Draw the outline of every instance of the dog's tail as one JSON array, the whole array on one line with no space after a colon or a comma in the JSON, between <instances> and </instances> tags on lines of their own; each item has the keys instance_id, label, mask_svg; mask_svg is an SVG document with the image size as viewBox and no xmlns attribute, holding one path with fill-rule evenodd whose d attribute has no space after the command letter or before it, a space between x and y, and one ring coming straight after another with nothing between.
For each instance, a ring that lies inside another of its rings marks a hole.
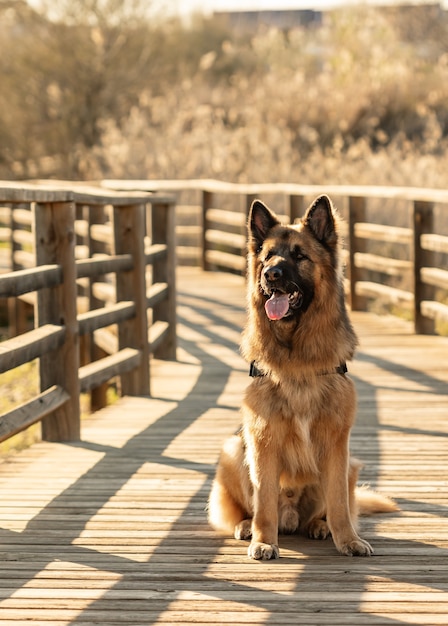
<instances>
[{"instance_id":1,"label":"dog's tail","mask_svg":"<svg viewBox=\"0 0 448 626\"><path fill-rule=\"evenodd\" d=\"M360 487L356 487L355 492L355 498L359 516L360 515L369 515L381 513L387 513L401 510L400 509L394 500L373 490L368 485L364 485Z\"/></svg>"}]
</instances>

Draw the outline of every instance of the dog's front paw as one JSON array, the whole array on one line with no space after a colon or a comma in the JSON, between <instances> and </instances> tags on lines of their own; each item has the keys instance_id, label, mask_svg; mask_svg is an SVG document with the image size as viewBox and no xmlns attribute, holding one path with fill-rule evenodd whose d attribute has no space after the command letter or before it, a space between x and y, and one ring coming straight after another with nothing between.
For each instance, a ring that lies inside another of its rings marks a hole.
<instances>
[{"instance_id":1,"label":"dog's front paw","mask_svg":"<svg viewBox=\"0 0 448 626\"><path fill-rule=\"evenodd\" d=\"M249 545L248 552L248 556L253 559L260 560L267 560L279 558L279 549L277 545L258 542L253 542Z\"/></svg>"},{"instance_id":2,"label":"dog's front paw","mask_svg":"<svg viewBox=\"0 0 448 626\"><path fill-rule=\"evenodd\" d=\"M366 541L358 537L358 538L342 544L338 548L340 552L344 555L349 556L373 556L374 551L370 544Z\"/></svg>"},{"instance_id":3,"label":"dog's front paw","mask_svg":"<svg viewBox=\"0 0 448 626\"><path fill-rule=\"evenodd\" d=\"M234 535L235 539L242 540L250 540L252 536L252 519L245 519L236 525L234 531Z\"/></svg>"}]
</instances>

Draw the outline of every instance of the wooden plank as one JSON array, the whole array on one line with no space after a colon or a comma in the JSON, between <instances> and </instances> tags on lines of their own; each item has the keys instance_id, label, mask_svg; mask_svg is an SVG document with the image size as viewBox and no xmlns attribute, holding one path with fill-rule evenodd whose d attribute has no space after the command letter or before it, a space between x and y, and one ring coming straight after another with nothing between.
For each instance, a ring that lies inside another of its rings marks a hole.
<instances>
[{"instance_id":1,"label":"wooden plank","mask_svg":"<svg viewBox=\"0 0 448 626\"><path fill-rule=\"evenodd\" d=\"M56 189L52 186L39 186L30 184L13 182L1 181L0 186L0 197L3 202L19 203L30 202L63 202L72 200L72 193L68 190Z\"/></svg>"},{"instance_id":2,"label":"wooden plank","mask_svg":"<svg viewBox=\"0 0 448 626\"><path fill-rule=\"evenodd\" d=\"M2 416L0 423L0 441L3 441L11 436L20 432L37 422L50 413L64 404L69 398L68 394L61 388L57 386L53 386L45 391L35 398L28 402L23 404Z\"/></svg>"},{"instance_id":3,"label":"wooden plank","mask_svg":"<svg viewBox=\"0 0 448 626\"><path fill-rule=\"evenodd\" d=\"M168 283L155 283L151 285L147 291L147 307L151 308L167 298L169 287Z\"/></svg>"},{"instance_id":4,"label":"wooden plank","mask_svg":"<svg viewBox=\"0 0 448 626\"><path fill-rule=\"evenodd\" d=\"M121 302L109 305L106 307L92 310L82 314L78 315L79 331L80 335L91 333L100 328L125 321L134 317L136 309L134 302Z\"/></svg>"},{"instance_id":5,"label":"wooden plank","mask_svg":"<svg viewBox=\"0 0 448 626\"><path fill-rule=\"evenodd\" d=\"M10 227L6 227L0 226L0 241L9 241L12 233L12 231Z\"/></svg>"},{"instance_id":6,"label":"wooden plank","mask_svg":"<svg viewBox=\"0 0 448 626\"><path fill-rule=\"evenodd\" d=\"M116 289L114 285L109 283L101 282L95 282L92 286L92 293L94 297L101 301L106 302L112 303L116 302Z\"/></svg>"},{"instance_id":7,"label":"wooden plank","mask_svg":"<svg viewBox=\"0 0 448 626\"><path fill-rule=\"evenodd\" d=\"M14 208L12 214L12 218L15 225L21 225L31 227L33 219L32 215L32 211L30 209Z\"/></svg>"},{"instance_id":8,"label":"wooden plank","mask_svg":"<svg viewBox=\"0 0 448 626\"><path fill-rule=\"evenodd\" d=\"M370 297L379 297L391 303L410 305L413 301L413 294L409 292L381 284L367 281L358 281L355 288L357 294Z\"/></svg>"},{"instance_id":9,"label":"wooden plank","mask_svg":"<svg viewBox=\"0 0 448 626\"><path fill-rule=\"evenodd\" d=\"M106 188L123 190L132 189L155 191L203 190L212 193L219 193L251 195L261 196L265 194L280 194L316 197L324 191L328 195L370 198L404 199L411 201L416 200L444 203L448 203L448 191L441 189L403 187L385 186L343 185L327 185L323 188L318 185L308 185L277 183L251 184L237 183L228 183L216 180L204 179L172 180L114 180L110 179L101 181L100 185Z\"/></svg>"},{"instance_id":10,"label":"wooden plank","mask_svg":"<svg viewBox=\"0 0 448 626\"><path fill-rule=\"evenodd\" d=\"M232 211L228 211L221 209L209 208L206 215L208 222L215 222L221 225L232 226L237 227L244 228L246 220L246 216L242 213Z\"/></svg>"},{"instance_id":11,"label":"wooden plank","mask_svg":"<svg viewBox=\"0 0 448 626\"><path fill-rule=\"evenodd\" d=\"M404 272L410 270L413 264L409 261L394 259L368 253L357 252L354 256L355 265L356 267L384 273L391 276L402 276Z\"/></svg>"},{"instance_id":12,"label":"wooden plank","mask_svg":"<svg viewBox=\"0 0 448 626\"><path fill-rule=\"evenodd\" d=\"M409 244L412 239L412 230L408 228L395 227L384 225L367 223L365 222L359 222L355 224L355 236L360 238L377 240L387 242L405 244Z\"/></svg>"},{"instance_id":13,"label":"wooden plank","mask_svg":"<svg viewBox=\"0 0 448 626\"><path fill-rule=\"evenodd\" d=\"M423 315L434 320L448 321L448 306L442 303L433 301L421 301L421 310Z\"/></svg>"},{"instance_id":14,"label":"wooden plank","mask_svg":"<svg viewBox=\"0 0 448 626\"><path fill-rule=\"evenodd\" d=\"M161 258L165 258L167 253L167 245L164 243L159 243L157 244L152 244L146 247L145 250L146 260L146 264L150 264L157 260Z\"/></svg>"},{"instance_id":15,"label":"wooden plank","mask_svg":"<svg viewBox=\"0 0 448 626\"><path fill-rule=\"evenodd\" d=\"M0 276L0 297L17 297L26 293L45 287L51 287L60 284L62 277L62 271L59 265L54 264L50 265L43 265L29 269L19 270Z\"/></svg>"},{"instance_id":16,"label":"wooden plank","mask_svg":"<svg viewBox=\"0 0 448 626\"><path fill-rule=\"evenodd\" d=\"M112 238L112 229L110 224L104 224L96 223L91 225L90 232L91 237L94 241L107 244L111 242Z\"/></svg>"},{"instance_id":17,"label":"wooden plank","mask_svg":"<svg viewBox=\"0 0 448 626\"><path fill-rule=\"evenodd\" d=\"M34 254L25 250L17 249L19 250L14 250L13 254L13 258L14 264L20 267L29 268L36 266L36 262Z\"/></svg>"},{"instance_id":18,"label":"wooden plank","mask_svg":"<svg viewBox=\"0 0 448 626\"><path fill-rule=\"evenodd\" d=\"M66 331L65 327L52 324L46 324L26 333L0 343L0 373L5 372L19 366L58 348L63 343Z\"/></svg>"},{"instance_id":19,"label":"wooden plank","mask_svg":"<svg viewBox=\"0 0 448 626\"><path fill-rule=\"evenodd\" d=\"M12 235L12 241L15 243L25 247L32 247L34 242L33 235L31 232L24 230L14 229Z\"/></svg>"},{"instance_id":20,"label":"wooden plank","mask_svg":"<svg viewBox=\"0 0 448 626\"><path fill-rule=\"evenodd\" d=\"M427 233L420 236L420 244L423 249L434 252L444 253L448 253L448 236L444 236L436 234Z\"/></svg>"},{"instance_id":21,"label":"wooden plank","mask_svg":"<svg viewBox=\"0 0 448 626\"><path fill-rule=\"evenodd\" d=\"M427 284L434 286L441 289L448 289L448 271L439 268L431 267L421 267L420 272L421 280Z\"/></svg>"},{"instance_id":22,"label":"wooden plank","mask_svg":"<svg viewBox=\"0 0 448 626\"><path fill-rule=\"evenodd\" d=\"M131 270L133 266L133 262L132 255L128 254L110 256L106 255L102 258L98 258L98 256L81 261L76 261L77 278L89 277L94 277L114 272L127 271Z\"/></svg>"},{"instance_id":23,"label":"wooden plank","mask_svg":"<svg viewBox=\"0 0 448 626\"><path fill-rule=\"evenodd\" d=\"M240 254L238 255L220 251L216 250L207 250L206 258L208 263L212 266L227 268L239 271L244 273L246 266L246 260L244 256Z\"/></svg>"},{"instance_id":24,"label":"wooden plank","mask_svg":"<svg viewBox=\"0 0 448 626\"><path fill-rule=\"evenodd\" d=\"M139 364L141 359L141 355L140 351L130 348L124 348L116 353L80 367L79 372L79 379L81 392L85 392L104 383L113 377L134 370Z\"/></svg>"},{"instance_id":25,"label":"wooden plank","mask_svg":"<svg viewBox=\"0 0 448 626\"><path fill-rule=\"evenodd\" d=\"M207 242L230 247L238 249L240 251L245 248L246 240L245 236L218 230L208 229L206 232L206 238Z\"/></svg>"},{"instance_id":26,"label":"wooden plank","mask_svg":"<svg viewBox=\"0 0 448 626\"><path fill-rule=\"evenodd\" d=\"M169 323L159 320L150 326L149 331L149 340L151 353L154 353L163 342L164 341L169 330Z\"/></svg>"},{"instance_id":27,"label":"wooden plank","mask_svg":"<svg viewBox=\"0 0 448 626\"><path fill-rule=\"evenodd\" d=\"M94 342L101 350L107 354L112 354L118 352L118 337L107 329L99 329L94 332Z\"/></svg>"}]
</instances>

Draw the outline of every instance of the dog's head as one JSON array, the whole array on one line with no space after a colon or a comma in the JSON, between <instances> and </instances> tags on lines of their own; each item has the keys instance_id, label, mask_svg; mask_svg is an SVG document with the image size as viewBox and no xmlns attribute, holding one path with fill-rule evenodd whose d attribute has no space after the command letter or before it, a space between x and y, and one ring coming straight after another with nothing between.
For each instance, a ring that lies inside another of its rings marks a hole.
<instances>
[{"instance_id":1,"label":"dog's head","mask_svg":"<svg viewBox=\"0 0 448 626\"><path fill-rule=\"evenodd\" d=\"M282 225L278 217L264 204L257 199L253 203L250 212L248 226L249 254L252 260L251 270L264 300L264 306L267 316L272 320L292 321L305 312L310 306L329 272L336 271L338 239L334 212L330 199L324 195L317 198L308 209L305 215L297 224L286 226Z\"/></svg>"}]
</instances>

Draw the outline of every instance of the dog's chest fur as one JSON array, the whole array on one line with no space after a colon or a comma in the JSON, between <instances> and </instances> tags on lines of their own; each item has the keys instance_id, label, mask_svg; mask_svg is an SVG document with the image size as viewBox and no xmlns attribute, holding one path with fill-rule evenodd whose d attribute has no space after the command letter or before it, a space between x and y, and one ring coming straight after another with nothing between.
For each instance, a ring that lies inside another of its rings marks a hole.
<instances>
[{"instance_id":1,"label":"dog's chest fur","mask_svg":"<svg viewBox=\"0 0 448 626\"><path fill-rule=\"evenodd\" d=\"M341 429L345 430L353 421L356 398L353 384L350 378L337 374L327 376L315 377L310 381L285 380L276 382L268 377L255 379L247 389L243 409L244 436L246 440L246 445L250 446L250 441L265 442L270 448L274 447L281 461L283 474L296 480L298 476L305 482L312 482L319 472L320 456Z\"/></svg>"}]
</instances>

